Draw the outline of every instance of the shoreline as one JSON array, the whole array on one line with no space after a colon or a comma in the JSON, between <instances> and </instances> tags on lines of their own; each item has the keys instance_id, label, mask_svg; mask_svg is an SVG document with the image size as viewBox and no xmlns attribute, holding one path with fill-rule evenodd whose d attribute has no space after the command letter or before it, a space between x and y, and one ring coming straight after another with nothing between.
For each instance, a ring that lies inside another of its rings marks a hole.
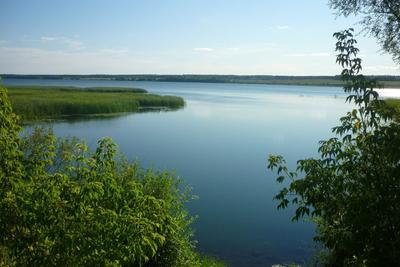
<instances>
[{"instance_id":1,"label":"shoreline","mask_svg":"<svg viewBox=\"0 0 400 267\"><path fill-rule=\"evenodd\" d=\"M0 76L4 81L8 79L23 80L50 80L101 81L121 81L144 82L170 82L213 83L246 84L284 85L309 86L340 87L344 85L339 76L293 76L261 75L191 75L187 74L181 75L155 75L151 74L139 75L59 75L28 75L6 74L0 74ZM384 88L391 88L395 89L400 88L400 76L380 75L378 76L370 75L365 76L376 80L380 83L383 84Z\"/></svg>"}]
</instances>

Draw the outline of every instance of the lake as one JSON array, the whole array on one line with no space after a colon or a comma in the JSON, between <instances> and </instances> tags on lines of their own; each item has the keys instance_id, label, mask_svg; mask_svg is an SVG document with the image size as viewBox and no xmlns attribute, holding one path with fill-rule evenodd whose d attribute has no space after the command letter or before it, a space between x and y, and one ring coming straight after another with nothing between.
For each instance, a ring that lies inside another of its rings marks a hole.
<instances>
[{"instance_id":1,"label":"lake","mask_svg":"<svg viewBox=\"0 0 400 267\"><path fill-rule=\"evenodd\" d=\"M130 160L139 159L143 166L163 170L173 170L188 183L199 198L188 205L191 214L199 216L193 227L200 251L219 257L231 266L268 266L272 264L293 262L302 263L313 255L314 247L312 239L314 232L313 224L306 222L292 223L290 219L294 210L277 211L276 204L272 199L281 186L275 182L275 175L267 170L267 158L270 153L284 155L292 168L298 159L317 155L318 141L331 136L331 127L338 125L339 117L352 108L345 102L345 95L340 88L333 87L196 83L140 82L88 80L38 80L4 79L3 85L29 85L110 86L140 87L157 94L182 96L186 102L185 108L175 111L132 114L113 118L80 121L60 122L51 124L56 134L62 136L78 136L94 147L99 138L111 136Z\"/></svg>"}]
</instances>

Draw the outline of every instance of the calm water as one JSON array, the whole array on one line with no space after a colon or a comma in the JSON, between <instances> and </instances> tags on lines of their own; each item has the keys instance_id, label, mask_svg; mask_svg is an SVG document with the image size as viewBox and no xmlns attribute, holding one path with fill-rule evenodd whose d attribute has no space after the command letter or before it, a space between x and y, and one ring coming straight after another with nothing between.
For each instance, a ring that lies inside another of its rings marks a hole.
<instances>
[{"instance_id":1,"label":"calm water","mask_svg":"<svg viewBox=\"0 0 400 267\"><path fill-rule=\"evenodd\" d=\"M186 101L186 108L172 112L134 114L105 120L95 120L76 122L59 122L52 125L56 134L64 136L77 136L86 140L88 144L94 146L99 138L110 136L118 143L122 151L131 159L137 158L147 167L173 170L193 187L193 192L201 198L189 204L190 211L200 217L194 225L199 250L219 257L233 266L269 266L274 263L295 262L301 263L311 256L313 251L312 237L314 229L312 223L292 223L290 219L292 211L277 211L273 196L279 189L272 174L266 170L266 160L269 153L281 154L285 156L291 166L300 158L315 156L319 140L330 137L330 128L338 124L338 118L351 108L344 101L345 96L339 88L268 85L250 85L226 84L96 81L50 80L21 80L5 79L4 84L68 85L75 86L130 86L143 88L155 93L182 96Z\"/></svg>"}]
</instances>

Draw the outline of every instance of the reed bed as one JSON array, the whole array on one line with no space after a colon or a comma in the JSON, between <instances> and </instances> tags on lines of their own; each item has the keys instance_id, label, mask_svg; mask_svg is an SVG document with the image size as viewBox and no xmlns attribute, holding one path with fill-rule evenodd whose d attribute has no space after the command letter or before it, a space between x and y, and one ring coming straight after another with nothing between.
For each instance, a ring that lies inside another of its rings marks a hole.
<instances>
[{"instance_id":1,"label":"reed bed","mask_svg":"<svg viewBox=\"0 0 400 267\"><path fill-rule=\"evenodd\" d=\"M164 96L152 94L148 94L144 89L132 88L108 87L95 87L87 88L65 87L12 86L8 88L8 94L15 112L21 116L22 120L26 121L73 116L78 116L132 112L137 112L143 109L177 109L184 106L184 99L174 96Z\"/></svg>"}]
</instances>

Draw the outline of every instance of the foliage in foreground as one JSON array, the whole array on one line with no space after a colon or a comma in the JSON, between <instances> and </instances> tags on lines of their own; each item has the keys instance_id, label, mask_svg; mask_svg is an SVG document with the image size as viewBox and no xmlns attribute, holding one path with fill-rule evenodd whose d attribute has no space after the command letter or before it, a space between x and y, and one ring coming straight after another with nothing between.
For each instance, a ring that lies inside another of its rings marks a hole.
<instances>
[{"instance_id":1,"label":"foliage in foreground","mask_svg":"<svg viewBox=\"0 0 400 267\"><path fill-rule=\"evenodd\" d=\"M195 253L190 226L192 219L184 208L184 204L190 197L189 192L180 190L180 182L171 173L143 170L136 164L130 164L118 155L115 145L108 138L100 140L96 152L90 152L87 146L74 139L59 139L48 129L38 128L30 135L19 138L21 129L17 123L17 116L13 113L5 90L0 88L0 261L1 266L201 266L202 257Z\"/></svg>"},{"instance_id":2,"label":"foliage in foreground","mask_svg":"<svg viewBox=\"0 0 400 267\"><path fill-rule=\"evenodd\" d=\"M9 88L9 97L15 112L24 120L33 120L47 118L56 118L64 116L92 115L99 114L108 114L126 112L137 112L144 108L157 108L176 109L184 106L184 99L174 96L164 96L152 94L148 94L142 89L111 88L103 87L98 87L85 89L81 89L70 87L48 87L26 86L16 86Z\"/></svg>"},{"instance_id":3,"label":"foliage in foreground","mask_svg":"<svg viewBox=\"0 0 400 267\"><path fill-rule=\"evenodd\" d=\"M373 90L377 85L375 81L369 80L359 73L361 69L361 61L357 56L358 51L351 29L333 35L338 39L336 46L338 52L337 61L343 68L342 76L347 85L343 88L349 95L346 100L355 104L357 108L348 113L340 119L341 124L333 129L334 137L320 142L319 152L321 157L299 160L295 171L289 171L284 160L281 156L270 155L268 168L278 172L277 182L288 182L274 198L279 201L278 208L286 208L290 203L297 207L293 220L298 220L305 216L316 222L317 230L316 240L321 242L326 248L328 253L323 264L330 266L397 266L400 261L400 192L400 122L393 120L394 112L384 101L378 99L378 93Z\"/></svg>"}]
</instances>

